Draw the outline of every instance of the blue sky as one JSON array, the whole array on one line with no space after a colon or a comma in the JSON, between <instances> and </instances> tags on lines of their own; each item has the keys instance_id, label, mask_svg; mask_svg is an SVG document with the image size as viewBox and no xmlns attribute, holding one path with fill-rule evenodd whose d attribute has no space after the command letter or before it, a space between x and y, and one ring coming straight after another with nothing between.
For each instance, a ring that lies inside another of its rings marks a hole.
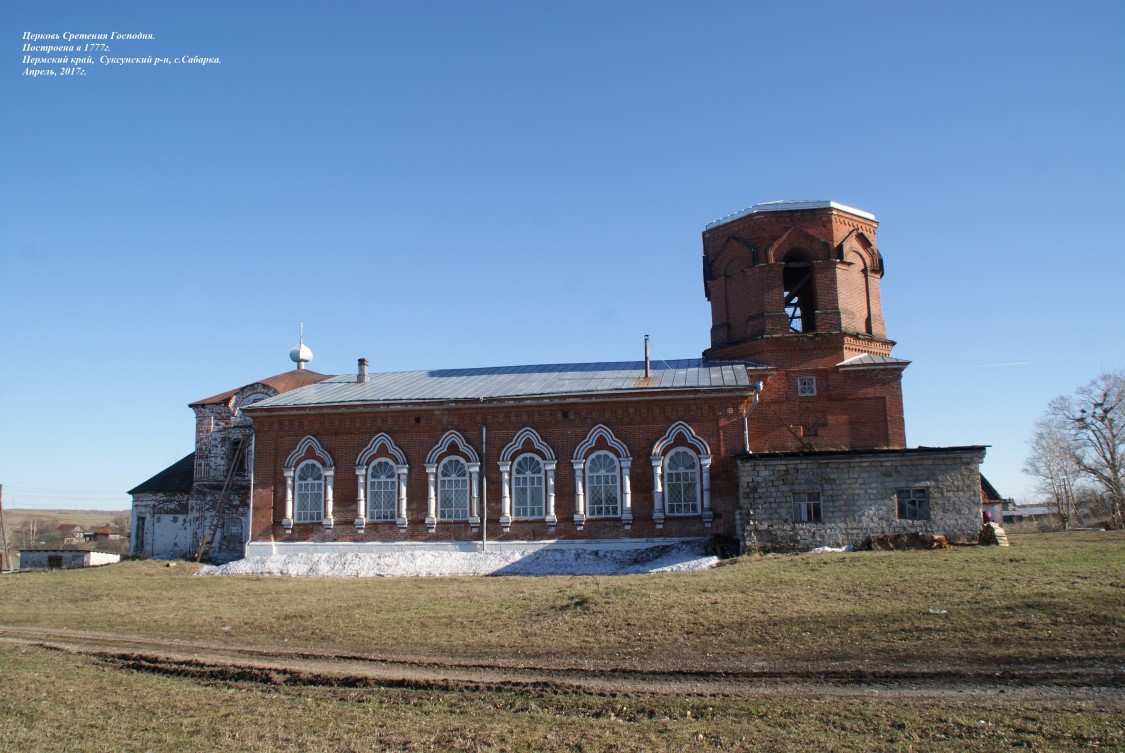
<instances>
[{"instance_id":1,"label":"blue sky","mask_svg":"<svg viewBox=\"0 0 1125 753\"><path fill-rule=\"evenodd\" d=\"M319 372L349 373L363 355L375 370L637 359L647 332L657 358L694 357L708 345L709 313L698 268L704 224L755 203L779 199L830 199L876 213L885 265L884 310L896 356L914 361L903 379L909 445L990 444L983 470L1003 494L1029 500L1031 487L1020 471L1031 427L1048 402L1108 369L1124 369L1121 293L1125 270L1118 227L1125 197L1125 4L1114 2L867 3L449 2L9 2L0 3L6 64L1 68L0 311L6 367L0 380L0 477L7 507L126 508L127 490L191 451L194 437L190 401L287 370L301 320ZM155 41L121 43L112 54L221 57L213 66L89 66L85 77L34 79L21 76L22 33L148 32Z\"/></svg>"}]
</instances>

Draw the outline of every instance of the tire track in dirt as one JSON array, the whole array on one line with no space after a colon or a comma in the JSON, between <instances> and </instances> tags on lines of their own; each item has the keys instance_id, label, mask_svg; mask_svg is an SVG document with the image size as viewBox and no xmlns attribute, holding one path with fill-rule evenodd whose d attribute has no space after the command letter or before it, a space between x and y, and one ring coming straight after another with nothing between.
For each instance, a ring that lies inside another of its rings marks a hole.
<instances>
[{"instance_id":1,"label":"tire track in dirt","mask_svg":"<svg viewBox=\"0 0 1125 753\"><path fill-rule=\"evenodd\" d=\"M689 668L677 669L571 665L539 661L485 662L438 657L372 656L120 634L109 632L0 626L0 641L83 655L124 671L150 672L199 681L299 686L304 685L359 688L376 687L482 691L519 688L531 692L567 692L617 696L641 694L742 697L766 695L816 696L916 697L1002 695L1009 700L1054 699L1125 699L1125 666L1122 662L1044 663L1021 665L906 666L901 663L845 662L822 663L762 662L720 670Z\"/></svg>"}]
</instances>

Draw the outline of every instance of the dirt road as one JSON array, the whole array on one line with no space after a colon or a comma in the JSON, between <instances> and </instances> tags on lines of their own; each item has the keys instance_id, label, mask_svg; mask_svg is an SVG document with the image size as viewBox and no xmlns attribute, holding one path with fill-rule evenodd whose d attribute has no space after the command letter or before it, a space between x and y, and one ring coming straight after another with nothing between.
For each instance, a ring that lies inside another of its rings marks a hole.
<instances>
[{"instance_id":1,"label":"dirt road","mask_svg":"<svg viewBox=\"0 0 1125 753\"><path fill-rule=\"evenodd\" d=\"M102 632L0 626L0 642L40 647L84 656L122 670L159 673L207 682L249 682L280 685L318 685L340 687L394 687L483 689L523 687L569 692L622 695L655 694L738 697L772 695L898 697L955 697L963 699L1001 694L1007 699L1119 699L1125 696L1125 663L1095 663L1043 662L1021 665L962 665L930 666L871 662L785 663L760 662L722 668L609 666L596 662L528 660L485 662L444 657L352 655L291 648L159 638Z\"/></svg>"}]
</instances>

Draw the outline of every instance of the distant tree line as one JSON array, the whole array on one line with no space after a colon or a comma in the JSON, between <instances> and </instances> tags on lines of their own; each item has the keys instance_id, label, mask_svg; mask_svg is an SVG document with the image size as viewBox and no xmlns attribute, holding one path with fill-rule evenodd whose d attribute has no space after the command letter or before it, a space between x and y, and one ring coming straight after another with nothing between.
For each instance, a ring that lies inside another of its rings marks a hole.
<instances>
[{"instance_id":1,"label":"distant tree line","mask_svg":"<svg viewBox=\"0 0 1125 753\"><path fill-rule=\"evenodd\" d=\"M1023 470L1037 480L1037 489L1057 513L1064 528L1087 524L1086 517L1095 517L1115 528L1125 527L1125 405L1125 370L1103 374L1070 395L1057 397L1050 402L1045 413L1037 422L1029 446L1030 451Z\"/></svg>"}]
</instances>

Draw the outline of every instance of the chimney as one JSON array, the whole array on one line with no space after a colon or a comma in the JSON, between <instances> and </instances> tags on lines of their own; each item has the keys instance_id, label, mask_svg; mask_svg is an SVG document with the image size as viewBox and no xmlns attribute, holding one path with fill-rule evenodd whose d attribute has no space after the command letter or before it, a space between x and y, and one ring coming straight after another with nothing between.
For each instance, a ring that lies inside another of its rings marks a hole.
<instances>
[{"instance_id":1,"label":"chimney","mask_svg":"<svg viewBox=\"0 0 1125 753\"><path fill-rule=\"evenodd\" d=\"M649 335L644 335L644 358L645 368L644 377L647 379L651 377L650 354Z\"/></svg>"},{"instance_id":2,"label":"chimney","mask_svg":"<svg viewBox=\"0 0 1125 753\"><path fill-rule=\"evenodd\" d=\"M368 382L368 360L365 358L359 358L358 361L357 383L364 383Z\"/></svg>"}]
</instances>

